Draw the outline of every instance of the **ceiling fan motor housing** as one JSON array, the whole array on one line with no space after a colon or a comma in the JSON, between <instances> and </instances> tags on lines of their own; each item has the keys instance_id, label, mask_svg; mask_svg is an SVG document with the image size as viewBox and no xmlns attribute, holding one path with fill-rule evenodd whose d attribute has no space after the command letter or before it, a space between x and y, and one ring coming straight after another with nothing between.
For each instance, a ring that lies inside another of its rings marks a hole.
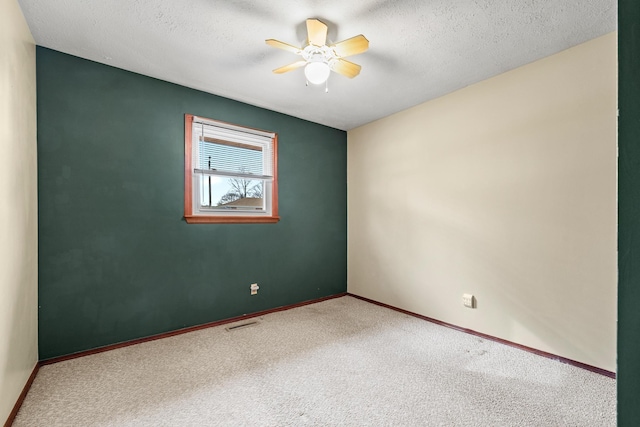
<instances>
[{"instance_id":1,"label":"ceiling fan motor housing","mask_svg":"<svg viewBox=\"0 0 640 427\"><path fill-rule=\"evenodd\" d=\"M309 44L302 50L301 54L304 60L308 62L324 62L330 65L332 61L334 61L338 58L333 49L325 45L323 46L317 46Z\"/></svg>"}]
</instances>

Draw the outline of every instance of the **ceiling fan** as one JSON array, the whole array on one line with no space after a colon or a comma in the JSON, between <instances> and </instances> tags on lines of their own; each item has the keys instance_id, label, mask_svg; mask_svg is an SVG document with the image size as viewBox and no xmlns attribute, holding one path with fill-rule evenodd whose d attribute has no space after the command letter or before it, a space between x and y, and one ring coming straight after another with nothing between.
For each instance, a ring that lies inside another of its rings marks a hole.
<instances>
[{"instance_id":1,"label":"ceiling fan","mask_svg":"<svg viewBox=\"0 0 640 427\"><path fill-rule=\"evenodd\" d=\"M327 81L331 70L352 79L360 73L361 66L342 58L362 53L368 50L369 42L362 34L331 45L327 45L327 25L317 19L307 19L306 24L308 36L307 44L301 48L273 39L265 40L268 45L302 56L303 59L272 71L278 75L304 66L304 72L308 82L315 84L321 84Z\"/></svg>"}]
</instances>

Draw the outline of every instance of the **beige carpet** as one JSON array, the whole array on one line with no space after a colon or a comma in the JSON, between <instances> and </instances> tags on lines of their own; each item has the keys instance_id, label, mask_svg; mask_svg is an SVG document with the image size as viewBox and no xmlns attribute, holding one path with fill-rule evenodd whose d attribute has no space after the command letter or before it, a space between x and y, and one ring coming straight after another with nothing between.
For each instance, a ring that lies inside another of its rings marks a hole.
<instances>
[{"instance_id":1,"label":"beige carpet","mask_svg":"<svg viewBox=\"0 0 640 427\"><path fill-rule=\"evenodd\" d=\"M221 326L42 367L15 421L14 426L422 426L615 426L615 380L503 345L445 328L347 296L258 318L258 325L229 332Z\"/></svg>"}]
</instances>

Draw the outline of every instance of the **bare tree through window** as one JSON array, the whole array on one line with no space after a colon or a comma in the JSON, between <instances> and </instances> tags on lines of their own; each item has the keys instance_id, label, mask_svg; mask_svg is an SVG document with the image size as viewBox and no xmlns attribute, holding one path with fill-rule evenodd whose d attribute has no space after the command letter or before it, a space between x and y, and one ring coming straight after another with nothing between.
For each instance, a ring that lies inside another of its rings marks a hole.
<instances>
[{"instance_id":1,"label":"bare tree through window","mask_svg":"<svg viewBox=\"0 0 640 427\"><path fill-rule=\"evenodd\" d=\"M230 188L220 199L217 206L221 206L237 200L248 199L262 199L263 195L263 182L260 180L253 180L246 178L229 178L228 181ZM241 168L239 172L242 173L246 173L245 169Z\"/></svg>"}]
</instances>

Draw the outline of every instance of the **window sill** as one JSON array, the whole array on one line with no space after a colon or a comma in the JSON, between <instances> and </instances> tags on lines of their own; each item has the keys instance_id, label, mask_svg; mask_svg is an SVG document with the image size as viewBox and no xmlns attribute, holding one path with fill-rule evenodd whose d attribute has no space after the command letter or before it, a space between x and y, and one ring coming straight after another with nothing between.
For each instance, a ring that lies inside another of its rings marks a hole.
<instances>
[{"instance_id":1,"label":"window sill","mask_svg":"<svg viewBox=\"0 0 640 427\"><path fill-rule=\"evenodd\" d=\"M279 216L266 216L262 217L256 216L215 216L193 215L186 215L184 217L187 223L192 224L202 224L225 223L275 223L279 222L280 218Z\"/></svg>"}]
</instances>

